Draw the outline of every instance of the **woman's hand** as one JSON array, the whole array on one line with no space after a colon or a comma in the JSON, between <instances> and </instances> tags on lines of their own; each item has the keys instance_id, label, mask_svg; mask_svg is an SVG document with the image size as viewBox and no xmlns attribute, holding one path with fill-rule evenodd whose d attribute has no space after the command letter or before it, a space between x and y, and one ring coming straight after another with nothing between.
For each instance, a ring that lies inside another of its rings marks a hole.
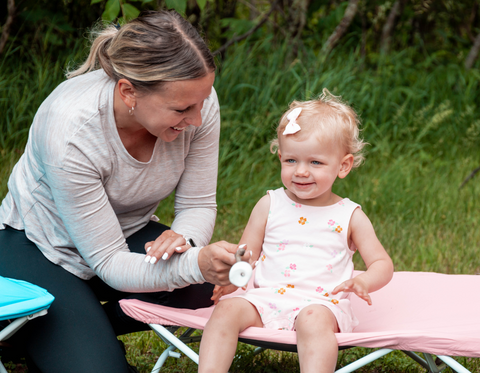
<instances>
[{"instance_id":1,"label":"woman's hand","mask_svg":"<svg viewBox=\"0 0 480 373\"><path fill-rule=\"evenodd\" d=\"M212 284L225 286L230 284L229 277L229 272L232 265L236 263L234 253L237 251L238 245L229 243L224 241L220 241L206 246L201 249L198 256L198 264L203 276L207 282L214 283ZM251 254L247 250L242 260L249 261Z\"/></svg>"},{"instance_id":2,"label":"woman's hand","mask_svg":"<svg viewBox=\"0 0 480 373\"><path fill-rule=\"evenodd\" d=\"M191 246L187 243L185 239L182 235L178 234L172 230L166 230L154 241L147 242L145 245L145 249L147 254L144 261L152 264L156 263L160 258L164 260L168 260L174 253L182 253L188 250Z\"/></svg>"},{"instance_id":3,"label":"woman's hand","mask_svg":"<svg viewBox=\"0 0 480 373\"><path fill-rule=\"evenodd\" d=\"M359 297L364 300L370 305L372 305L371 298L368 293L368 287L367 283L360 278L362 276L358 276L344 282L336 287L330 294L334 295L340 292L353 292Z\"/></svg>"}]
</instances>

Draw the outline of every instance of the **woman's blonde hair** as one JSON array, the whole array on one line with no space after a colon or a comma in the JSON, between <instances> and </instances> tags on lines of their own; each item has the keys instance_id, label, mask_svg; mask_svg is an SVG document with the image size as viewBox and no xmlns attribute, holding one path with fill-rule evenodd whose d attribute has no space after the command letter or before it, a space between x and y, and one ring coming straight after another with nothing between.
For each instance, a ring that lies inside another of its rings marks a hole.
<instances>
[{"instance_id":1,"label":"woman's blonde hair","mask_svg":"<svg viewBox=\"0 0 480 373\"><path fill-rule=\"evenodd\" d=\"M92 43L87 60L77 69L67 73L67 78L72 78L87 72L101 68L105 71L107 75L116 81L125 78L136 88L140 90L151 90L163 82L194 79L203 77L216 69L214 58L204 41L192 25L184 19L175 11L148 11L141 13L139 17L121 26L109 25L100 25L97 30L92 31Z\"/></svg>"},{"instance_id":2,"label":"woman's blonde hair","mask_svg":"<svg viewBox=\"0 0 480 373\"><path fill-rule=\"evenodd\" d=\"M360 166L364 159L362 151L366 143L360 138L359 119L355 111L349 106L341 100L340 96L333 96L325 87L321 95L316 99L302 102L293 100L288 111L284 113L277 128L277 137L271 143L271 150L274 154L280 145L280 139L284 136L292 137L296 140L301 141L315 132L323 138L327 137L339 142L339 145L345 150L345 154L352 154L354 157L354 167ZM301 130L294 134L282 135L288 122L287 116L296 108L303 108L296 122L300 125Z\"/></svg>"}]
</instances>

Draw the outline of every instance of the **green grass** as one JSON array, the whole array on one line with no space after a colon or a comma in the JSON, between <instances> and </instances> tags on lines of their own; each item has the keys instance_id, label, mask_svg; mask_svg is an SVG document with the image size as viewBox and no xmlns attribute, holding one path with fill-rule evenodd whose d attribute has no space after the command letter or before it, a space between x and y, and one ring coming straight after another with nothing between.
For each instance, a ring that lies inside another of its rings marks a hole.
<instances>
[{"instance_id":1,"label":"green grass","mask_svg":"<svg viewBox=\"0 0 480 373\"><path fill-rule=\"evenodd\" d=\"M255 347L243 343L239 343L236 356L229 372L234 373L277 373L284 372L299 373L298 359L296 353L271 350L267 350L255 355ZM142 373L150 373L158 357L167 346L152 332L142 332L120 337L128 347L130 346L127 357L131 364L136 364L138 370ZM401 352L393 350L393 352L357 370L360 373L424 373L425 369ZM179 359L168 357L161 372L173 372L192 373L197 372L197 365L187 357L183 356ZM367 355L377 349L355 347L351 349L343 350L339 352L337 368L343 367ZM480 372L480 359L461 357L454 357L458 362L472 372ZM199 342L189 345L197 354L199 349ZM451 369L447 368L443 373L454 373Z\"/></svg>"},{"instance_id":2,"label":"green grass","mask_svg":"<svg viewBox=\"0 0 480 373\"><path fill-rule=\"evenodd\" d=\"M231 50L227 59L220 67L215 85L221 103L222 125L218 187L218 214L213 240L238 241L254 205L267 190L281 186L277 156L269 153L269 141L274 137L277 121L293 99L306 99L318 95L323 87L351 102L362 118L364 139L370 143L365 164L335 184L334 191L359 203L374 224L378 237L392 257L397 271L432 271L446 273L480 274L480 233L478 229L480 178L476 177L459 191L460 184L480 162L479 74L477 70L465 71L460 63L438 61L434 55L423 59L408 50L383 58L371 56L369 60L362 60L357 53L338 49L327 61L311 52L293 61L287 59L289 49L284 46L272 48L270 40L252 45L246 44ZM54 59L50 56L32 55L29 62L15 63L15 51L0 61L0 199L7 193L6 179L23 150L29 125L37 108L48 94L62 79L62 71L68 59ZM239 349L246 355L235 364L237 371L263 372L298 371L297 354L269 351L254 357L250 346L240 344ZM122 337L127 346L129 360L143 372L150 371L156 358L166 346L150 333L136 333ZM400 353L395 353L365 367L359 372L419 372L424 370ZM167 360L168 372L194 372L197 368L185 358ZM157 210L163 223L170 224L173 219L173 198L169 197ZM356 348L339 353L339 365L345 365L356 357L365 355L370 349ZM458 358L470 371L480 371L480 359ZM356 269L364 269L361 258L355 256Z\"/></svg>"}]
</instances>

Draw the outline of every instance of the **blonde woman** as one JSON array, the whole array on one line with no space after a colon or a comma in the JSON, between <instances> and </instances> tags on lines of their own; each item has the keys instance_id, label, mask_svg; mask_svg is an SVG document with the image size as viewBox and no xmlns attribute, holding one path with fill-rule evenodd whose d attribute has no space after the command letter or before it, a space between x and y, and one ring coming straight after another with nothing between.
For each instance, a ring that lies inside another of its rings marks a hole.
<instances>
[{"instance_id":1,"label":"blonde woman","mask_svg":"<svg viewBox=\"0 0 480 373\"><path fill-rule=\"evenodd\" d=\"M9 192L0 206L0 275L32 282L47 289L56 298L47 316L31 322L15 339L23 343L31 361L31 371L71 373L80 372L118 373L132 371L115 336L146 328L128 317L119 309L118 300L131 297L170 306L196 308L211 304L213 284L226 285L236 245L223 242L208 245L212 235L216 214L216 185L220 123L219 106L214 88L215 66L213 56L194 28L175 12L147 12L121 27L109 26L97 33L86 61L79 69L68 74L68 80L58 86L39 108L31 127L25 152L13 170L8 183ZM160 224L153 215L159 203L175 190L175 220L170 228Z\"/></svg>"}]
</instances>

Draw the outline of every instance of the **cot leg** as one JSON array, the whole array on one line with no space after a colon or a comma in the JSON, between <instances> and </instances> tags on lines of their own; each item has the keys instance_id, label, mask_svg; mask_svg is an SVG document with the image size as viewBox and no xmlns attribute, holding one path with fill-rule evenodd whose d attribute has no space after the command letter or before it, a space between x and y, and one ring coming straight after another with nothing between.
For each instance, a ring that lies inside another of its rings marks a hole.
<instances>
[{"instance_id":1,"label":"cot leg","mask_svg":"<svg viewBox=\"0 0 480 373\"><path fill-rule=\"evenodd\" d=\"M423 353L425 359L422 358L415 353L416 352L402 350L403 354L404 353L415 361L423 367L428 370L428 373L438 373L443 371L446 367L446 365L444 364L437 365L433 358L431 354L425 353Z\"/></svg>"},{"instance_id":2,"label":"cot leg","mask_svg":"<svg viewBox=\"0 0 480 373\"><path fill-rule=\"evenodd\" d=\"M3 341L9 338L30 320L47 314L47 310L43 310L33 314L25 316L18 318L11 322L8 326L1 330L0 331L0 341Z\"/></svg>"},{"instance_id":3,"label":"cot leg","mask_svg":"<svg viewBox=\"0 0 480 373\"><path fill-rule=\"evenodd\" d=\"M3 341L9 338L19 330L23 326L30 320L47 314L47 310L43 310L33 314L21 317L16 319L9 324L4 329L0 330L0 341ZM0 373L8 373L5 367L0 360Z\"/></svg>"},{"instance_id":4,"label":"cot leg","mask_svg":"<svg viewBox=\"0 0 480 373\"><path fill-rule=\"evenodd\" d=\"M404 353L411 358L416 362L421 365L426 369L429 369L428 364L424 359L419 356L414 352L410 351L400 350Z\"/></svg>"},{"instance_id":5,"label":"cot leg","mask_svg":"<svg viewBox=\"0 0 480 373\"><path fill-rule=\"evenodd\" d=\"M25 317L18 318L13 321L6 327L0 331L0 341L3 341L9 338L14 334L24 325L30 320L28 316L23 316Z\"/></svg>"},{"instance_id":6,"label":"cot leg","mask_svg":"<svg viewBox=\"0 0 480 373\"><path fill-rule=\"evenodd\" d=\"M446 367L446 365L445 364L437 365L433 358L431 354L427 353L423 353L423 354L428 365L429 372L434 373L439 373L445 369Z\"/></svg>"},{"instance_id":7,"label":"cot leg","mask_svg":"<svg viewBox=\"0 0 480 373\"><path fill-rule=\"evenodd\" d=\"M148 324L156 334L163 339L169 344L173 346L182 352L198 365L199 357L193 350L180 340L173 334L164 327L160 325L156 324Z\"/></svg>"},{"instance_id":8,"label":"cot leg","mask_svg":"<svg viewBox=\"0 0 480 373\"><path fill-rule=\"evenodd\" d=\"M2 364L0 360L0 373L8 373L5 368L3 364Z\"/></svg>"},{"instance_id":9,"label":"cot leg","mask_svg":"<svg viewBox=\"0 0 480 373\"><path fill-rule=\"evenodd\" d=\"M450 367L455 371L458 373L472 373L464 367L462 365L452 358L448 356L440 356L436 356L443 361Z\"/></svg>"},{"instance_id":10,"label":"cot leg","mask_svg":"<svg viewBox=\"0 0 480 373\"><path fill-rule=\"evenodd\" d=\"M376 360L393 351L394 350L388 349L382 349L373 352L366 356L336 371L335 373L349 373L354 371Z\"/></svg>"},{"instance_id":11,"label":"cot leg","mask_svg":"<svg viewBox=\"0 0 480 373\"><path fill-rule=\"evenodd\" d=\"M152 371L152 373L156 373L160 371L167 358L171 356L170 353L177 348L174 346L169 346L169 347L165 349L158 359Z\"/></svg>"}]
</instances>

